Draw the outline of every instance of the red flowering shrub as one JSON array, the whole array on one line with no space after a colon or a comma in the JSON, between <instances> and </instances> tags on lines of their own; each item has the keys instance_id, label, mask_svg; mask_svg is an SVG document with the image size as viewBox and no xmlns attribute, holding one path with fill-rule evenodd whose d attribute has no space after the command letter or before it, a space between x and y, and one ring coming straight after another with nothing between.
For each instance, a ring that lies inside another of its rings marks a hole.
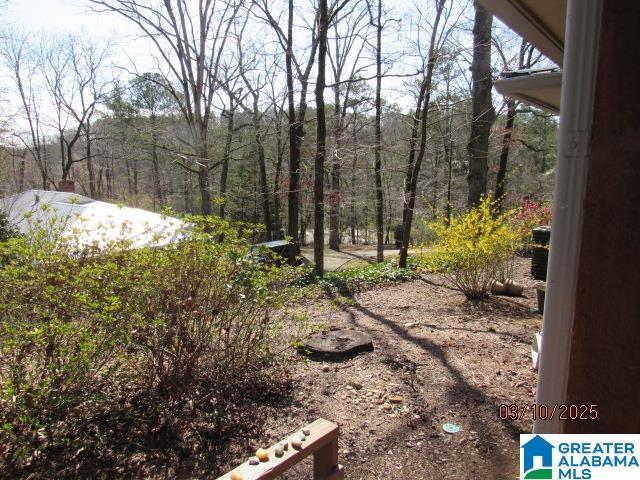
<instances>
[{"instance_id":1,"label":"red flowering shrub","mask_svg":"<svg viewBox=\"0 0 640 480\"><path fill-rule=\"evenodd\" d=\"M524 240L524 250L527 251L533 246L532 230L537 227L551 224L552 216L551 209L540 202L534 201L528 198L524 198L521 205L513 219L513 223L516 229L520 232L521 236Z\"/></svg>"}]
</instances>

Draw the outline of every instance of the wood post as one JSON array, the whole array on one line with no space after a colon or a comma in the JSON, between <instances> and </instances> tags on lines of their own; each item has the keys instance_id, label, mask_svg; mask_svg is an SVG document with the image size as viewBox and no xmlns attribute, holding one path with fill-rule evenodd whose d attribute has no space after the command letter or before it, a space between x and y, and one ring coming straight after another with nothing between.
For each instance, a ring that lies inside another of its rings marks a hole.
<instances>
[{"instance_id":1,"label":"wood post","mask_svg":"<svg viewBox=\"0 0 640 480\"><path fill-rule=\"evenodd\" d=\"M313 464L314 473L312 478L315 480L338 480L344 477L341 467L338 464L338 439L336 435L334 440L319 449L314 453Z\"/></svg>"},{"instance_id":2,"label":"wood post","mask_svg":"<svg viewBox=\"0 0 640 480\"><path fill-rule=\"evenodd\" d=\"M308 456L313 454L313 480L344 480L344 468L338 464L338 447L339 429L337 425L324 419L319 419L305 427L309 432L300 449L293 448L292 442L299 439L302 429L295 432L283 440L267 449L269 456L268 460L252 466L248 461L239 466L232 471L218 478L218 480L229 480L232 473L241 475L242 480L270 480L278 477ZM282 443L286 443L288 448L280 458L275 456L276 447Z\"/></svg>"}]
</instances>

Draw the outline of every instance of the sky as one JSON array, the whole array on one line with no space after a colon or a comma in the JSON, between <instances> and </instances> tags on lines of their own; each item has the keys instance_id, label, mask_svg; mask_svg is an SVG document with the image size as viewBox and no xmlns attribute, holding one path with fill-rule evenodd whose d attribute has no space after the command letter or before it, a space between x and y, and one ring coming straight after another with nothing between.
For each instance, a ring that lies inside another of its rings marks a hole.
<instances>
[{"instance_id":1,"label":"sky","mask_svg":"<svg viewBox=\"0 0 640 480\"><path fill-rule=\"evenodd\" d=\"M86 2L75 0L8 0L8 5L3 15L4 24L12 24L33 32L62 33L70 32L77 33L86 33L90 35L101 36L112 34L130 34L131 30L127 31L128 25L112 15L89 13Z\"/></svg>"}]
</instances>

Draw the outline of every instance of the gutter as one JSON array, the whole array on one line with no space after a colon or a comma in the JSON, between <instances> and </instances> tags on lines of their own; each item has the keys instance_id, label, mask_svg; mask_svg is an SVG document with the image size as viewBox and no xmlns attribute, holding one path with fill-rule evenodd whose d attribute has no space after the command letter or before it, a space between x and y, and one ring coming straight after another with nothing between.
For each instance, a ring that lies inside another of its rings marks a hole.
<instances>
[{"instance_id":1,"label":"gutter","mask_svg":"<svg viewBox=\"0 0 640 480\"><path fill-rule=\"evenodd\" d=\"M569 0L567 12L559 138L559 152L556 170L556 181L554 193L553 218L543 325L543 335L536 403L551 405L566 403L572 333L582 231L583 201L585 197L589 155L588 147L591 133L599 48L602 0ZM561 433L563 428L557 416L549 420L536 419L533 433Z\"/></svg>"}]
</instances>

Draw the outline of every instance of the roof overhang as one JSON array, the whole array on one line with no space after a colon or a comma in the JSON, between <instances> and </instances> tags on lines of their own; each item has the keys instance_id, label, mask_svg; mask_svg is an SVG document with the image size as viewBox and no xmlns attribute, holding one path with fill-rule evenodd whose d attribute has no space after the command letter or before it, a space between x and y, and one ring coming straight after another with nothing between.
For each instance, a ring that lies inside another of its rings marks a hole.
<instances>
[{"instance_id":1,"label":"roof overhang","mask_svg":"<svg viewBox=\"0 0 640 480\"><path fill-rule=\"evenodd\" d=\"M505 72L505 78L494 81L494 85L497 91L502 95L520 100L526 103L537 107L554 114L558 114L560 110L560 104L562 80L562 72L558 69L538 71L525 70L521 71Z\"/></svg>"},{"instance_id":2,"label":"roof overhang","mask_svg":"<svg viewBox=\"0 0 640 480\"><path fill-rule=\"evenodd\" d=\"M564 51L565 25L567 5L567 0L479 0L488 10L520 35L558 65L562 67Z\"/></svg>"}]
</instances>

